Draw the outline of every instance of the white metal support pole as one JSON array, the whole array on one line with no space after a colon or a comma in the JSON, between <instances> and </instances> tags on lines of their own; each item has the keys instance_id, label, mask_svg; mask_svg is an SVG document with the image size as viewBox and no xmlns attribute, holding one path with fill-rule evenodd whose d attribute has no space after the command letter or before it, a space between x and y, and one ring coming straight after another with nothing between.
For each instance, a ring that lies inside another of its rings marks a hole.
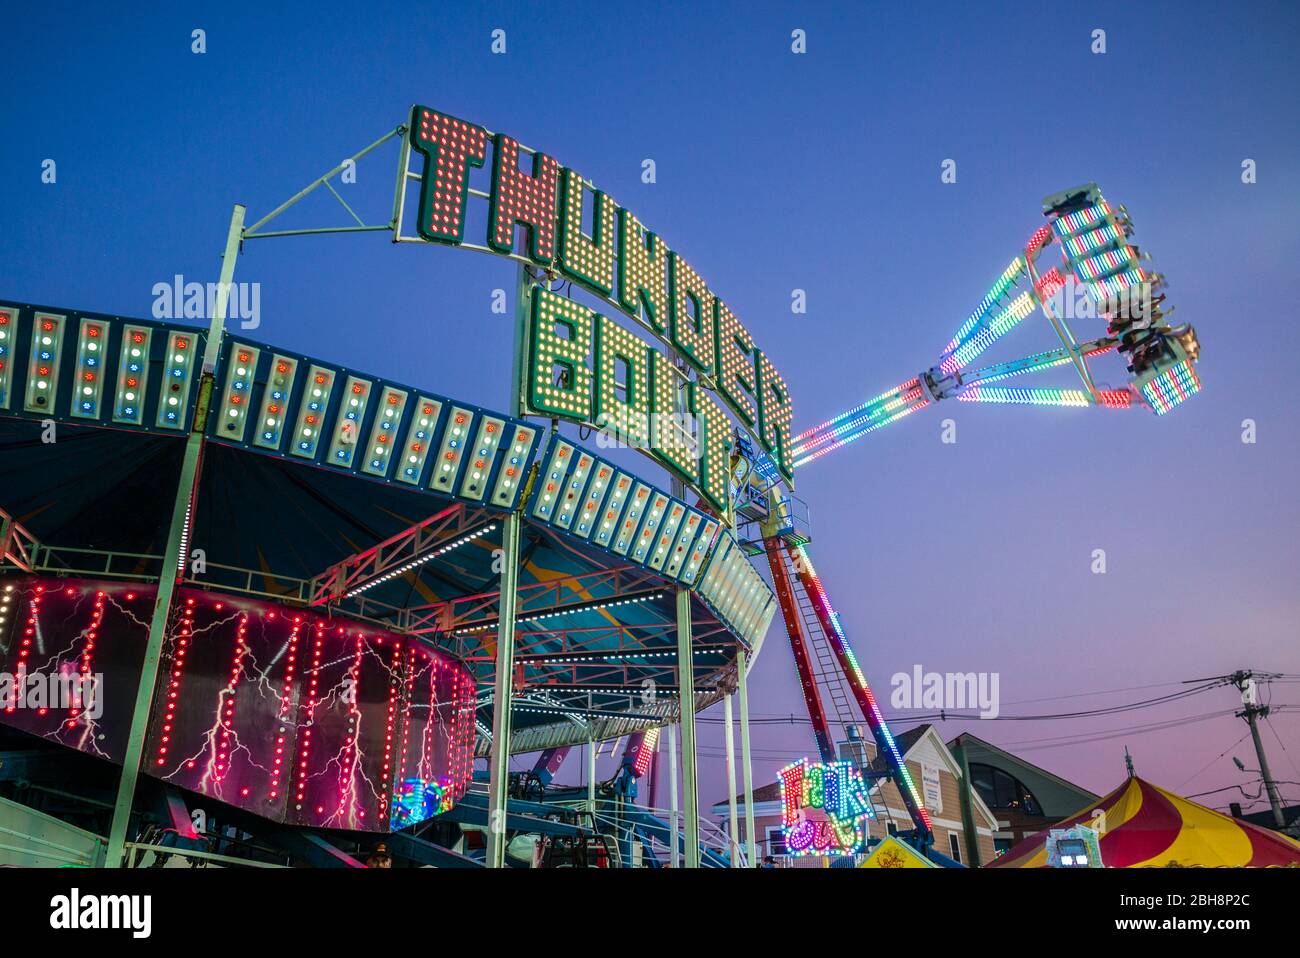
<instances>
[{"instance_id":1,"label":"white metal support pole","mask_svg":"<svg viewBox=\"0 0 1300 958\"><path fill-rule=\"evenodd\" d=\"M700 868L699 819L694 671L691 596L687 587L679 586L676 593L677 645L679 700L682 746L682 771L685 854L685 868ZM685 486L679 479L673 479L673 494L679 498L684 498Z\"/></svg>"},{"instance_id":2,"label":"white metal support pole","mask_svg":"<svg viewBox=\"0 0 1300 958\"><path fill-rule=\"evenodd\" d=\"M669 724L667 728L669 759L669 782L670 816L669 824L670 862L672 868L680 868L680 852L678 840L680 825L678 798L678 761L677 732L675 724Z\"/></svg>"},{"instance_id":3,"label":"white metal support pole","mask_svg":"<svg viewBox=\"0 0 1300 958\"><path fill-rule=\"evenodd\" d=\"M736 779L734 737L734 727L732 694L728 693L724 698L726 772L727 776L729 816L730 858L732 867L740 867L740 849L736 795Z\"/></svg>"},{"instance_id":4,"label":"white metal support pole","mask_svg":"<svg viewBox=\"0 0 1300 958\"><path fill-rule=\"evenodd\" d=\"M125 845L166 631L175 590L183 568L180 550L187 545L186 534L197 489L198 471L204 439L203 432L213 387L213 375L220 352L230 290L247 208L241 205L234 205L223 255L216 300L203 356L198 395L195 405L193 425L188 437L170 518L169 535L161 569L148 638L140 673L105 857L105 867L122 867Z\"/></svg>"},{"instance_id":5,"label":"white metal support pole","mask_svg":"<svg viewBox=\"0 0 1300 958\"><path fill-rule=\"evenodd\" d=\"M588 808L593 818L593 826L595 825L596 803L596 742L594 734L588 740L587 746L588 782ZM589 727L592 720L593 698L592 693L588 692L588 719Z\"/></svg>"},{"instance_id":6,"label":"white metal support pole","mask_svg":"<svg viewBox=\"0 0 1300 958\"><path fill-rule=\"evenodd\" d=\"M747 690L747 654L742 650L737 651L737 691L740 714L743 785L743 798L745 818L746 852L746 863L751 868L756 866L756 848L755 825L753 802L753 782L749 727L749 716Z\"/></svg>"},{"instance_id":7,"label":"white metal support pole","mask_svg":"<svg viewBox=\"0 0 1300 958\"><path fill-rule=\"evenodd\" d=\"M508 787L511 728L512 687L514 668L519 557L522 522L519 511L512 511L503 522L502 566L499 595L498 639L494 680L492 736L489 760L488 868L504 868L507 840ZM516 296L516 324L510 413L517 418L522 412L521 395L524 367L524 353L531 279L526 267L521 264L518 268Z\"/></svg>"}]
</instances>

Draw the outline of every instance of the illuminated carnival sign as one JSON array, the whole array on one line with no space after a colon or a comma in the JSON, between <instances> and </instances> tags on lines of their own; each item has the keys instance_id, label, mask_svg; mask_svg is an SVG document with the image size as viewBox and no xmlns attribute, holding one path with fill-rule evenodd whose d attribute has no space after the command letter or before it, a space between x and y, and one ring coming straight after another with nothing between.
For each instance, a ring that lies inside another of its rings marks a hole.
<instances>
[{"instance_id":1,"label":"illuminated carnival sign","mask_svg":"<svg viewBox=\"0 0 1300 958\"><path fill-rule=\"evenodd\" d=\"M778 772L781 790L783 831L786 850L793 855L848 855L863 850L867 839L867 821L875 816L858 767L847 761L813 764L802 759L782 769Z\"/></svg>"},{"instance_id":2,"label":"illuminated carnival sign","mask_svg":"<svg viewBox=\"0 0 1300 958\"><path fill-rule=\"evenodd\" d=\"M525 238L521 255L555 276L569 279L638 323L640 328L683 359L680 369L670 357L608 317L538 285L529 290L530 320L521 395L526 412L594 425L650 455L697 490L715 509L726 509L731 425L724 410L755 437L788 481L793 477L790 432L792 405L784 379L741 322L690 265L628 211L578 173L543 153L526 151L514 138L418 105L412 113L408 144L425 160L416 218L416 231L424 240L515 255L515 229L522 225ZM465 237L471 170L485 166L491 152L491 172L485 248ZM521 154L529 158L528 170L520 169Z\"/></svg>"}]
</instances>

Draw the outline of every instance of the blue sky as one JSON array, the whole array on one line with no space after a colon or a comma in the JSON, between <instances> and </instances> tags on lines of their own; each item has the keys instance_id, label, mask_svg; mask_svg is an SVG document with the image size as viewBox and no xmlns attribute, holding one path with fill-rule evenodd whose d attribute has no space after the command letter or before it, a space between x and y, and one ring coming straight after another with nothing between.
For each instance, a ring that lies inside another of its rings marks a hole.
<instances>
[{"instance_id":1,"label":"blue sky","mask_svg":"<svg viewBox=\"0 0 1300 958\"><path fill-rule=\"evenodd\" d=\"M1176 319L1198 326L1205 393L1161 421L1146 412L946 406L919 414L801 470L798 492L812 504L815 557L872 682L885 694L892 674L913 669L999 672L1004 714L1065 710L1043 698L1180 681L1246 667L1300 674L1296 476L1300 422L1293 390L1300 247L1300 72L1292 49L1300 19L1293 5L1137 4L739 4L317 4L314 13L235 3L169 5L127 17L97 5L34 5L6 18L7 81L0 88L1 296L146 317L156 282L214 279L232 202L246 203L253 220L401 121L417 100L510 134L584 172L688 258L774 357L793 393L798 430L925 369L1039 221L1040 197L1092 179L1132 213L1138 243L1169 278ZM235 279L262 283L260 339L501 409L507 404L509 320L490 311L492 289L514 289L511 263L439 248L394 247L380 235L248 242ZM1225 689L1172 706L1083 722L982 722L973 731L1098 791L1119 781L1125 742L1146 777L1187 794L1245 782L1223 751L1254 765L1242 722L1229 716L1158 732L1044 750L1042 740L1230 709L1236 696ZM775 628L757 665L755 713L802 713L787 642ZM372 223L388 218L395 150L364 160L345 198ZM1264 733L1278 779L1300 782L1300 719L1278 713ZM806 726L759 731L759 782L813 745ZM322 194L284 225L339 225L347 215ZM704 800L722 796L716 727L704 730ZM1026 354L1053 344L1042 324L1018 331L993 359ZM1069 700L1087 707L1149 697L1158 689ZM943 418L957 420L958 443L939 442ZM1108 574L1090 574L1091 552L1106 549ZM1293 685L1275 684L1274 702L1300 702ZM807 290L807 314L790 313L794 288ZM790 52L793 29L807 31L807 54ZM506 30L507 54L489 52L495 28ZM940 183L943 160L957 161L957 183ZM1106 30L1107 53L1089 51L1094 28ZM41 183L42 160L57 161L57 183ZM1240 442L1245 418L1257 422L1258 443ZM191 53L193 29L206 30L207 53ZM1242 184L1241 163L1255 160L1259 182ZM645 158L656 161L657 183L640 182Z\"/></svg>"}]
</instances>

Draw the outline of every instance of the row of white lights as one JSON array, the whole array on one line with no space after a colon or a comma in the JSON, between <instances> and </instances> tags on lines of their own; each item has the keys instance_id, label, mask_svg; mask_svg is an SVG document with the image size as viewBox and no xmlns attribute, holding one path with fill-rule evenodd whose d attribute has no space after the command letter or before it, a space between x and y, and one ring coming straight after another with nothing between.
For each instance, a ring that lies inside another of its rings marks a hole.
<instances>
[{"instance_id":1,"label":"row of white lights","mask_svg":"<svg viewBox=\"0 0 1300 958\"><path fill-rule=\"evenodd\" d=\"M490 533L496 529L496 523L491 523L486 527L461 537L434 551L430 552L410 561L405 564L346 593L346 598L352 598L365 591L377 585L401 575L408 571L467 543Z\"/></svg>"},{"instance_id":2,"label":"row of white lights","mask_svg":"<svg viewBox=\"0 0 1300 958\"><path fill-rule=\"evenodd\" d=\"M614 658L660 658L671 657L676 658L678 653L675 651L649 652L625 651L611 652L598 655L558 658L534 659L527 659L527 664L533 665L566 664L589 662L599 662ZM717 649L692 649L693 655L708 654L716 654Z\"/></svg>"},{"instance_id":3,"label":"row of white lights","mask_svg":"<svg viewBox=\"0 0 1300 958\"><path fill-rule=\"evenodd\" d=\"M516 618L516 624L543 620L563 615L592 611L658 599L663 597L665 593L654 593L654 594L612 601L590 606L573 607ZM499 629L499 623L489 623L456 630L455 634L464 635L489 630Z\"/></svg>"}]
</instances>

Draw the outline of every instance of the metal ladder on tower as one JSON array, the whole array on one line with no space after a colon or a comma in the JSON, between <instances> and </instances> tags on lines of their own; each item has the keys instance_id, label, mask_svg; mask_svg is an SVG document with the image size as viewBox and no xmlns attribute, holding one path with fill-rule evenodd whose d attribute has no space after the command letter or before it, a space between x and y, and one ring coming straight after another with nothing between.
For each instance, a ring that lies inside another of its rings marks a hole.
<instances>
[{"instance_id":1,"label":"metal ladder on tower","mask_svg":"<svg viewBox=\"0 0 1300 958\"><path fill-rule=\"evenodd\" d=\"M795 569L789 551L781 550L784 560L790 568L791 587L813 656L814 676L817 686L830 708L832 720L839 725L840 736L847 737L849 725L861 726L864 719L855 709L846 681L818 617L813 603Z\"/></svg>"}]
</instances>

